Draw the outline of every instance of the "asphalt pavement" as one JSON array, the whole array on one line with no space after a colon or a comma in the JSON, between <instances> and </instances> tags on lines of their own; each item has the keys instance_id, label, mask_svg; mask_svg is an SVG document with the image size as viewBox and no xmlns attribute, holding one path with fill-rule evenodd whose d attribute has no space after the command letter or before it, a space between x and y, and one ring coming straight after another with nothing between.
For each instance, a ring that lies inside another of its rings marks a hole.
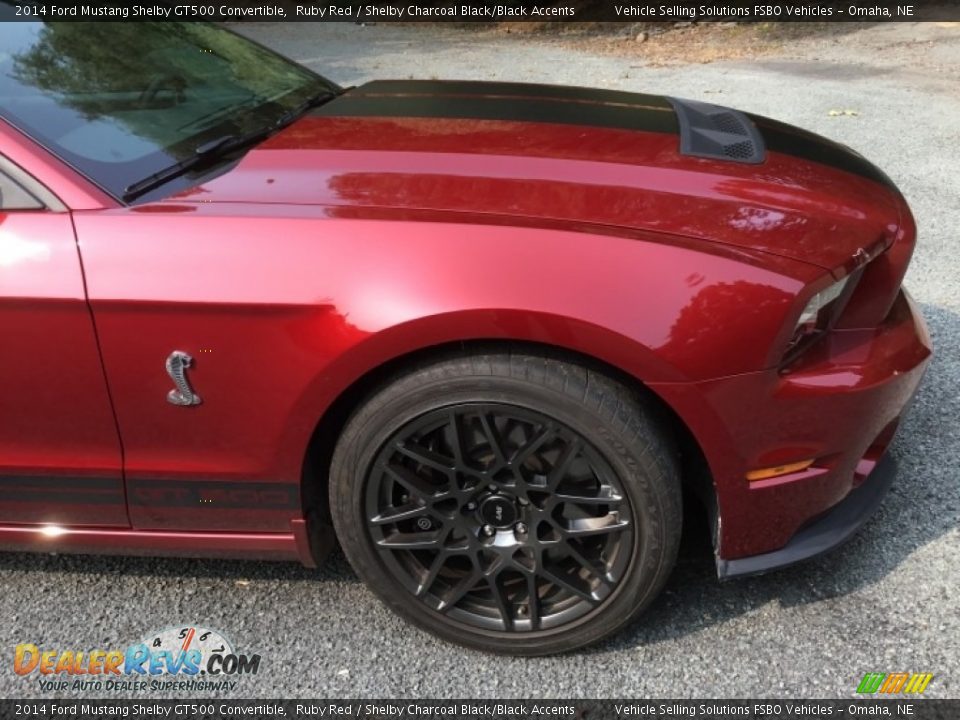
<instances>
[{"instance_id":1,"label":"asphalt pavement","mask_svg":"<svg viewBox=\"0 0 960 720\"><path fill-rule=\"evenodd\" d=\"M395 618L364 588L339 553L319 572L284 563L0 554L0 645L8 660L0 664L0 695L7 697L90 695L78 691L42 692L35 677L21 678L13 672L13 647L22 642L73 649L121 647L155 629L196 623L223 631L240 651L262 655L259 674L238 678L232 697L756 697L852 697L864 672L933 672L927 697L960 697L960 614L957 609L960 574L960 384L960 219L960 27L934 24L871 27L824 41L811 40L762 59L648 66L643 59L595 52L555 38L541 39L423 27L245 24L243 31L346 85L374 78L439 77L554 82L669 94L734 106L794 123L851 145L882 166L902 188L917 216L921 238L906 282L929 322L937 354L893 448L901 473L876 517L846 546L825 557L771 575L721 584L717 581L705 531L694 529L685 540L678 566L665 591L638 626L589 651L543 659L516 659L479 654L443 643ZM204 698L211 692L171 690L147 694L171 698Z\"/></svg>"}]
</instances>

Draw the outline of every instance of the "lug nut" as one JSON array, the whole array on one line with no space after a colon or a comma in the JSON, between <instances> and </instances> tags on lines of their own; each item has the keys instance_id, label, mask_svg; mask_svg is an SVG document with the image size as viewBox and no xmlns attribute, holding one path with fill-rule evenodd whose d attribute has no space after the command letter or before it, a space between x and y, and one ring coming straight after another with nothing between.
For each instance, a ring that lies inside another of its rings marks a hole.
<instances>
[{"instance_id":1,"label":"lug nut","mask_svg":"<svg viewBox=\"0 0 960 720\"><path fill-rule=\"evenodd\" d=\"M491 525L484 525L482 529L484 534L487 536L493 536L496 532L495 528Z\"/></svg>"},{"instance_id":2,"label":"lug nut","mask_svg":"<svg viewBox=\"0 0 960 720\"><path fill-rule=\"evenodd\" d=\"M523 497L518 497L518 501L521 506L525 506L529 505L529 500Z\"/></svg>"},{"instance_id":3,"label":"lug nut","mask_svg":"<svg viewBox=\"0 0 960 720\"><path fill-rule=\"evenodd\" d=\"M488 487L491 492L496 493L498 492L498 486L495 484L490 484Z\"/></svg>"},{"instance_id":4,"label":"lug nut","mask_svg":"<svg viewBox=\"0 0 960 720\"><path fill-rule=\"evenodd\" d=\"M519 606L517 609L517 615L521 617L523 617L527 615L527 607L525 606Z\"/></svg>"},{"instance_id":5,"label":"lug nut","mask_svg":"<svg viewBox=\"0 0 960 720\"><path fill-rule=\"evenodd\" d=\"M468 511L472 511L476 510L477 506L477 502L471 501L466 504L466 508Z\"/></svg>"},{"instance_id":6,"label":"lug nut","mask_svg":"<svg viewBox=\"0 0 960 720\"><path fill-rule=\"evenodd\" d=\"M525 523L520 522L515 525L515 528L516 532L523 534L527 533L527 527Z\"/></svg>"}]
</instances>

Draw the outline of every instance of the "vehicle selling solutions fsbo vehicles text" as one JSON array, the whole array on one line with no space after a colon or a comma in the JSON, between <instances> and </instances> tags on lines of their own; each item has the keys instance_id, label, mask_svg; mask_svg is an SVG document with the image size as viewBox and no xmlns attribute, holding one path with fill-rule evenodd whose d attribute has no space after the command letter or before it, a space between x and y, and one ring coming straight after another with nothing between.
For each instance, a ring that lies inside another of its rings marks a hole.
<instances>
[{"instance_id":1,"label":"vehicle selling solutions fsbo vehicles text","mask_svg":"<svg viewBox=\"0 0 960 720\"><path fill-rule=\"evenodd\" d=\"M766 4L747 6L729 6L711 4L691 5L625 5L617 4L613 6L615 15L619 18L641 20L645 19L682 20L689 21L732 18L769 20L784 19L794 20L798 19L811 20L834 18L899 18L908 19L914 17L915 5L910 4L891 6L865 6L851 5L837 8L813 5Z\"/></svg>"}]
</instances>

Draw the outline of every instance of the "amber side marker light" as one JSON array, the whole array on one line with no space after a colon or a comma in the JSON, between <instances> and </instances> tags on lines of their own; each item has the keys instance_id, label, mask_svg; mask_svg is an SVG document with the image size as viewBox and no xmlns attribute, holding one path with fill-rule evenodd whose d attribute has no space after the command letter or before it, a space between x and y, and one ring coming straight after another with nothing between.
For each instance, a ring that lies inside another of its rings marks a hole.
<instances>
[{"instance_id":1,"label":"amber side marker light","mask_svg":"<svg viewBox=\"0 0 960 720\"><path fill-rule=\"evenodd\" d=\"M799 472L808 468L814 463L816 458L797 462L768 468L754 470L746 473L746 479L751 482L759 481L793 473Z\"/></svg>"}]
</instances>

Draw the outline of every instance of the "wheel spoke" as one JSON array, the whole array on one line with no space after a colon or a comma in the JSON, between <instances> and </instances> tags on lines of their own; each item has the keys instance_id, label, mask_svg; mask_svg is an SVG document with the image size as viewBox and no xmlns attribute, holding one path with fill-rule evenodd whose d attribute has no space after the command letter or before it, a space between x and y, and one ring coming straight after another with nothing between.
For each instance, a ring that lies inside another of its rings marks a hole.
<instances>
[{"instance_id":1,"label":"wheel spoke","mask_svg":"<svg viewBox=\"0 0 960 720\"><path fill-rule=\"evenodd\" d=\"M395 533L377 541L378 545L384 548L395 550L434 549L442 546L441 534L437 531L414 533Z\"/></svg>"},{"instance_id":2,"label":"wheel spoke","mask_svg":"<svg viewBox=\"0 0 960 720\"><path fill-rule=\"evenodd\" d=\"M446 550L442 549L437 552L425 576L420 583L415 593L416 597L421 597L429 591L450 555ZM447 528L440 542L443 544L450 533L451 529Z\"/></svg>"},{"instance_id":3,"label":"wheel spoke","mask_svg":"<svg viewBox=\"0 0 960 720\"><path fill-rule=\"evenodd\" d=\"M445 438L453 453L456 466L462 468L465 464L465 457L463 441L459 419L456 413L451 410L448 414L448 422L444 429Z\"/></svg>"},{"instance_id":4,"label":"wheel spoke","mask_svg":"<svg viewBox=\"0 0 960 720\"><path fill-rule=\"evenodd\" d=\"M513 619L510 611L509 602L504 591L499 582L499 573L491 573L486 575L487 584L493 596L494 601L499 611L504 624L505 630L509 631L513 629Z\"/></svg>"},{"instance_id":5,"label":"wheel spoke","mask_svg":"<svg viewBox=\"0 0 960 720\"><path fill-rule=\"evenodd\" d=\"M374 525L379 525L395 523L424 516L429 512L426 506L414 504L408 504L401 507L392 507L370 519L369 522Z\"/></svg>"},{"instance_id":6,"label":"wheel spoke","mask_svg":"<svg viewBox=\"0 0 960 720\"><path fill-rule=\"evenodd\" d=\"M573 495L565 493L559 493L554 495L555 500L559 503L568 503L576 505L588 506L605 505L618 505L623 501L623 497L615 494L605 495L601 494L597 495Z\"/></svg>"},{"instance_id":7,"label":"wheel spoke","mask_svg":"<svg viewBox=\"0 0 960 720\"><path fill-rule=\"evenodd\" d=\"M570 557L593 576L597 578L603 585L610 586L611 583L608 577L606 568L588 559L578 550L574 547L573 543L568 542L565 546L565 550Z\"/></svg>"},{"instance_id":8,"label":"wheel spoke","mask_svg":"<svg viewBox=\"0 0 960 720\"><path fill-rule=\"evenodd\" d=\"M564 578L562 574L554 572L550 569L545 567L539 571L540 576L584 600L593 605L597 604L600 600L594 594L578 586L573 582Z\"/></svg>"},{"instance_id":9,"label":"wheel spoke","mask_svg":"<svg viewBox=\"0 0 960 720\"><path fill-rule=\"evenodd\" d=\"M547 476L547 491L554 492L559 484L566 475L573 462L580 453L581 445L579 438L573 438L567 445L556 463Z\"/></svg>"},{"instance_id":10,"label":"wheel spoke","mask_svg":"<svg viewBox=\"0 0 960 720\"><path fill-rule=\"evenodd\" d=\"M554 436L555 432L552 427L547 426L543 428L532 437L525 442L513 455L509 460L509 464L516 466L521 465L543 445L543 443Z\"/></svg>"},{"instance_id":11,"label":"wheel spoke","mask_svg":"<svg viewBox=\"0 0 960 720\"><path fill-rule=\"evenodd\" d=\"M425 480L409 469L399 465L388 463L384 467L385 471L394 479L402 485L409 491L426 501L431 502L435 500L437 496L445 492L443 488L436 485Z\"/></svg>"},{"instance_id":12,"label":"wheel spoke","mask_svg":"<svg viewBox=\"0 0 960 720\"><path fill-rule=\"evenodd\" d=\"M469 592L483 579L483 574L479 569L475 568L472 572L464 576L448 593L442 600L438 609L442 612L447 612L451 609Z\"/></svg>"},{"instance_id":13,"label":"wheel spoke","mask_svg":"<svg viewBox=\"0 0 960 720\"><path fill-rule=\"evenodd\" d=\"M531 630L535 630L539 629L540 623L540 613L541 609L539 595L538 577L534 572L527 574L527 613L530 624Z\"/></svg>"},{"instance_id":14,"label":"wheel spoke","mask_svg":"<svg viewBox=\"0 0 960 720\"><path fill-rule=\"evenodd\" d=\"M479 417L482 428L491 449L495 456L497 466L501 466L505 465L507 461L502 448L502 443L498 432L490 414L485 411L480 411Z\"/></svg>"},{"instance_id":15,"label":"wheel spoke","mask_svg":"<svg viewBox=\"0 0 960 720\"><path fill-rule=\"evenodd\" d=\"M452 472L455 469L453 460L445 457L431 450L416 445L399 442L395 446L398 452L425 466L445 474Z\"/></svg>"},{"instance_id":16,"label":"wheel spoke","mask_svg":"<svg viewBox=\"0 0 960 720\"><path fill-rule=\"evenodd\" d=\"M419 585L415 593L416 597L421 597L429 591L437 577L440 570L446 562L446 556L440 551L431 564L424 579Z\"/></svg>"},{"instance_id":17,"label":"wheel spoke","mask_svg":"<svg viewBox=\"0 0 960 720\"><path fill-rule=\"evenodd\" d=\"M629 526L629 522L620 519L619 513L612 512L601 518L591 518L570 520L568 526L561 526L561 532L568 537L582 537L623 531Z\"/></svg>"}]
</instances>

